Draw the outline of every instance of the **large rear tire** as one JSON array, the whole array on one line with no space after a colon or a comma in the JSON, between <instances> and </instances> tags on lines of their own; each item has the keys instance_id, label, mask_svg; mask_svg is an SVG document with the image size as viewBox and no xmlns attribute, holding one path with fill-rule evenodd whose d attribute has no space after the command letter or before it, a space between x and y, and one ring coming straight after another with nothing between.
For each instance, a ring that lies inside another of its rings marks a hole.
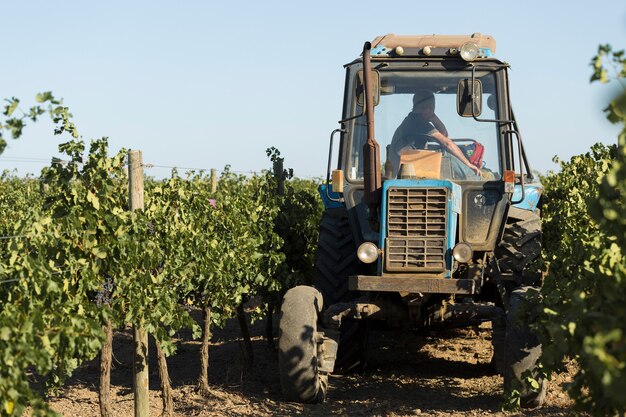
<instances>
[{"instance_id":1,"label":"large rear tire","mask_svg":"<svg viewBox=\"0 0 626 417\"><path fill-rule=\"evenodd\" d=\"M545 400L547 388L547 383L541 374L537 364L542 352L541 345L537 337L530 329L530 325L535 319L530 313L531 306L528 294L529 287L520 287L511 292L509 299L509 308L506 321L505 356L504 384L506 394L518 390L520 394L520 406L524 408L533 408L542 406ZM527 379L528 375L537 385L533 388L532 383Z\"/></svg>"},{"instance_id":2,"label":"large rear tire","mask_svg":"<svg viewBox=\"0 0 626 417\"><path fill-rule=\"evenodd\" d=\"M502 240L495 250L495 255L498 261L498 264L502 272L510 272L517 276L522 285L532 285L536 286L540 285L540 276L539 268L536 267L535 262L541 256L541 239L542 235L541 228L541 220L538 214L526 211L512 206L509 211L509 217L506 224Z\"/></svg>"},{"instance_id":3,"label":"large rear tire","mask_svg":"<svg viewBox=\"0 0 626 417\"><path fill-rule=\"evenodd\" d=\"M281 308L281 315L279 323L279 371L282 390L285 400L294 402L307 403L318 403L324 401L326 395L328 376L321 373L318 368L317 323L319 315L322 309L322 296L315 288L306 286L298 286L291 289L285 294Z\"/></svg>"},{"instance_id":4,"label":"large rear tire","mask_svg":"<svg viewBox=\"0 0 626 417\"><path fill-rule=\"evenodd\" d=\"M504 349L500 349L501 355L493 358L498 371L503 373L505 393L510 394L515 390L519 391L521 408L530 408L539 407L544 403L547 389L547 383L541 374L538 365L542 350L538 337L531 330L531 325L536 318L532 314L531 301L539 302L540 298L531 300L528 295L530 289L539 289L541 285L541 272L537 262L541 255L541 220L538 212L532 212L511 206L502 240L495 250L495 254L501 272L512 274L514 280L502 282L506 292L505 306L507 310ZM527 377L531 378L534 382L529 381ZM498 369L501 363L503 369Z\"/></svg>"},{"instance_id":5,"label":"large rear tire","mask_svg":"<svg viewBox=\"0 0 626 417\"><path fill-rule=\"evenodd\" d=\"M342 208L325 210L321 220L316 263L316 273L314 284L322 293L325 305L329 306L336 303L350 301L361 295L357 292L348 290L348 277L364 272L356 254L356 244L350 226L347 211ZM340 374L363 369L366 362L366 351L369 328L368 323L364 320L344 319L341 324L341 332L334 373Z\"/></svg>"},{"instance_id":6,"label":"large rear tire","mask_svg":"<svg viewBox=\"0 0 626 417\"><path fill-rule=\"evenodd\" d=\"M529 285L537 287L541 286L541 274L536 262L540 258L541 250L541 220L537 212L532 212L515 207L510 207L502 239L494 251L500 272L512 275L513 280L500 281L501 294L503 303L501 305L506 309L508 305L508 299L513 290L520 287ZM493 337L494 355L492 359L492 363L495 369L499 374L504 375L505 371L505 355L504 342L506 335L506 327L504 323L497 325L493 323Z\"/></svg>"}]
</instances>

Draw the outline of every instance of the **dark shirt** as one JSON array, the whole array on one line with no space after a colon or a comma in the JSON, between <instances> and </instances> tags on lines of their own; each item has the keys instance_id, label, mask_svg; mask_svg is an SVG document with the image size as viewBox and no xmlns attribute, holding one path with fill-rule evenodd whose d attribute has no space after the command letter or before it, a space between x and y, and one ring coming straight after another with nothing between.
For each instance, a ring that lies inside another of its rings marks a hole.
<instances>
[{"instance_id":1,"label":"dark shirt","mask_svg":"<svg viewBox=\"0 0 626 417\"><path fill-rule=\"evenodd\" d=\"M431 122L427 121L419 114L411 112L406 117L394 133L391 144L391 153L388 157L392 163L396 173L399 165L399 153L402 148L410 146L417 150L426 148L427 136L438 132Z\"/></svg>"},{"instance_id":2,"label":"dark shirt","mask_svg":"<svg viewBox=\"0 0 626 417\"><path fill-rule=\"evenodd\" d=\"M438 131L433 125L432 123L424 119L421 115L411 112L405 118L394 134L392 141L402 144L402 147L411 145L417 149L422 149L425 147L427 138L420 135L432 135Z\"/></svg>"}]
</instances>

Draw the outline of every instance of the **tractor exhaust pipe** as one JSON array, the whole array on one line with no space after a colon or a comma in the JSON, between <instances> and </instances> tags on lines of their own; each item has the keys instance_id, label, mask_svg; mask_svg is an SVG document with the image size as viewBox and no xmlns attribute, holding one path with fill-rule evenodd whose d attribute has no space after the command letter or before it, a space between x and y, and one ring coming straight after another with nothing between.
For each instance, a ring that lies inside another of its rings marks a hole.
<instances>
[{"instance_id":1,"label":"tractor exhaust pipe","mask_svg":"<svg viewBox=\"0 0 626 417\"><path fill-rule=\"evenodd\" d=\"M374 119L374 104L372 91L371 68L371 60L370 56L371 42L365 42L363 50L363 71L365 95L364 99L367 128L367 141L363 147L364 163L364 201L369 209L369 223L377 231L379 227L378 217L377 215L381 199L381 183L380 148L375 138Z\"/></svg>"}]
</instances>

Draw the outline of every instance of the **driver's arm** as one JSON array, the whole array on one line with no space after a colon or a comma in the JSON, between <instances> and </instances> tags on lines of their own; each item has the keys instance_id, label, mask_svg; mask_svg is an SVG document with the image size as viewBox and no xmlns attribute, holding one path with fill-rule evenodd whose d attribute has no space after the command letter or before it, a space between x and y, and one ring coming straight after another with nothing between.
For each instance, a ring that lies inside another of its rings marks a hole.
<instances>
[{"instance_id":1,"label":"driver's arm","mask_svg":"<svg viewBox=\"0 0 626 417\"><path fill-rule=\"evenodd\" d=\"M482 175L480 169L474 165L470 163L458 146L450 139L446 136L439 132L435 132L430 135L436 139L436 140L452 154L456 157L478 175Z\"/></svg>"}]
</instances>

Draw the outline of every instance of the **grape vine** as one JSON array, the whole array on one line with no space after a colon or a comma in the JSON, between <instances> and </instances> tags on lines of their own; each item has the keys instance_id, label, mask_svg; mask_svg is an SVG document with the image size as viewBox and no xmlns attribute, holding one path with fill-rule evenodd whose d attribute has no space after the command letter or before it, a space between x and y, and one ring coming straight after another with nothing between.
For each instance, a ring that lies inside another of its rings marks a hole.
<instances>
[{"instance_id":1,"label":"grape vine","mask_svg":"<svg viewBox=\"0 0 626 417\"><path fill-rule=\"evenodd\" d=\"M576 361L579 369L569 387L569 393L580 408L595 415L620 415L626 412L626 306L626 254L624 250L626 242L626 90L623 83L626 78L626 61L624 51L613 52L610 46L602 45L591 63L594 69L592 80L608 81L614 75L625 91L605 109L608 119L623 126L617 146L594 145L588 153L560 162L560 172L547 175L542 181L546 189L543 207L544 254L547 270L543 288L544 306L538 330L543 340L543 364L548 372L563 370L563 358L568 357Z\"/></svg>"},{"instance_id":2,"label":"grape vine","mask_svg":"<svg viewBox=\"0 0 626 417\"><path fill-rule=\"evenodd\" d=\"M110 323L115 330L139 325L154 336L165 355L174 354L176 347L170 337L182 328L191 328L196 338L202 330L189 314L189 307L209 308L208 321L221 327L251 297L277 292L288 283L279 272L285 261L284 238L299 248L311 248L311 240L298 246L295 228L280 231L279 212L291 203L276 193L276 180L270 172L248 177L224 170L216 191L212 192L210 178L203 172L193 172L181 177L175 169L166 180L147 179L145 184L146 202L144 212L128 210L126 150L109 157L107 139L93 140L88 149L82 140L73 139L58 147L64 155L63 163L55 162L43 170L40 178L20 179L6 172L0 179L0 207L2 211L0 251L0 353L0 414L18 416L30 405L33 415L55 415L44 400L46 394L38 388L43 381L48 388L59 386L84 361L93 359L99 353L105 338L104 326ZM302 196L288 186L290 198ZM309 195L302 204L315 205Z\"/></svg>"}]
</instances>

